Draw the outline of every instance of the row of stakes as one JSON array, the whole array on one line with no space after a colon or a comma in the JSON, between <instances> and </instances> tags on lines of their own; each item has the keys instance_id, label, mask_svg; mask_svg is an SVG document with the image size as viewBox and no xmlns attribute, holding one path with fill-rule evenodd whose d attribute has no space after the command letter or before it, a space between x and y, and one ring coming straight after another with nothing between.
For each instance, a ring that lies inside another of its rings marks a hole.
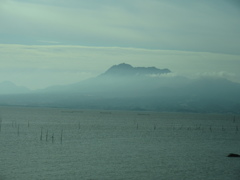
<instances>
[{"instance_id":1,"label":"row of stakes","mask_svg":"<svg viewBox=\"0 0 240 180\"><path fill-rule=\"evenodd\" d=\"M193 129L198 130L202 130L205 128L200 126L202 125L196 125L196 126L195 128L187 127L187 130ZM17 126L18 132L19 135L19 124L17 125L15 121L15 125L14 122L12 122L12 127L16 127ZM157 125L155 124L154 123L153 129L155 130L157 129ZM2 120L2 119L0 119L0 130L1 132ZM210 125L209 128L210 132L211 131L213 130L212 125ZM237 124L235 128L237 132L238 130L239 132L239 128ZM136 127L136 129L139 129L139 125L137 122ZM81 127L80 122L78 125L78 129L82 128ZM222 131L226 131L225 130L224 126L221 127ZM185 127L181 126L177 129L181 129L180 130L184 128ZM28 120L28 125L27 125L29 129L30 124ZM41 129L41 137L42 135L42 127ZM173 129L175 129L174 126Z\"/></svg>"},{"instance_id":2,"label":"row of stakes","mask_svg":"<svg viewBox=\"0 0 240 180\"><path fill-rule=\"evenodd\" d=\"M12 122L12 127L17 127L17 133L19 137L20 134L20 125L15 122ZM63 128L61 131L60 140L60 141L62 145L63 137ZM42 142L43 138L43 128L41 128L41 132L40 139ZM48 131L47 129L45 140L48 141L49 133L48 135ZM0 117L0 131L1 133L2 125L2 120ZM54 132L51 137L52 141L53 143L54 141ZM30 124L28 120L28 129L30 126ZM79 127L80 129L80 124Z\"/></svg>"},{"instance_id":3,"label":"row of stakes","mask_svg":"<svg viewBox=\"0 0 240 180\"><path fill-rule=\"evenodd\" d=\"M190 129L197 130L202 130L203 132L204 128L205 127L201 127L201 125L196 125L196 127L195 128L189 127L185 128L188 130L192 130ZM17 133L19 136L20 132L20 128L19 124L12 122L12 127L17 127ZM45 139L47 142L49 138L49 134L48 130L46 132ZM40 140L42 141L43 139L43 128L41 128ZM63 136L63 130L62 128L60 137L60 141L62 144ZM0 131L1 133L2 124L2 120L0 117ZM239 130L239 129L238 125L236 125L235 130L237 133ZM209 131L211 131L212 132L214 128L213 129L211 124L209 127ZM157 125L155 124L154 123L153 130L156 130L157 129ZM51 137L52 141L53 143L54 141L54 132ZM223 125L221 128L222 131L226 131L226 127L225 129ZM185 127L182 126L178 127L179 130L184 129L184 128ZM139 129L139 125L137 122L136 127L137 131ZM27 125L29 129L30 125L29 121L28 120L28 124ZM79 122L78 127L79 130L81 127ZM172 128L175 129L175 127ZM234 121L235 123L235 118Z\"/></svg>"},{"instance_id":4,"label":"row of stakes","mask_svg":"<svg viewBox=\"0 0 240 180\"><path fill-rule=\"evenodd\" d=\"M43 140L43 128L41 128L40 142L41 141ZM61 132L60 141L62 145L63 135L63 130L62 128ZM48 133L48 129L46 132L45 140L48 141L49 134ZM53 144L54 141L54 132L51 137L52 141Z\"/></svg>"},{"instance_id":5,"label":"row of stakes","mask_svg":"<svg viewBox=\"0 0 240 180\"><path fill-rule=\"evenodd\" d=\"M196 125L196 127L187 127L184 129L191 130L200 130L204 131L204 127L203 127L200 125ZM181 126L177 128L176 127L172 127L173 131L175 129L182 130L185 128L182 126ZM209 131L211 131L211 133L214 129L211 124L209 127ZM237 124L235 127L235 131L238 132L239 130L239 128ZM226 127L225 129L223 125L220 129L223 131L226 131ZM154 125L153 128L153 130L156 130L157 129L157 125ZM136 125L136 128L138 131L139 127L138 122Z\"/></svg>"}]
</instances>

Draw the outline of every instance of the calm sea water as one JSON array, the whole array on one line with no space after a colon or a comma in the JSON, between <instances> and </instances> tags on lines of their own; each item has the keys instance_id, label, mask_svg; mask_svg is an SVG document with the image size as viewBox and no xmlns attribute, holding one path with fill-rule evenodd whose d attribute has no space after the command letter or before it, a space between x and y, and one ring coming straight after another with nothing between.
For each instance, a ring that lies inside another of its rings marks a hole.
<instances>
[{"instance_id":1,"label":"calm sea water","mask_svg":"<svg viewBox=\"0 0 240 180\"><path fill-rule=\"evenodd\" d=\"M1 119L0 144L0 180L81 180L116 180L120 179L129 180L149 180L156 179L167 180L214 180L240 180L240 158L231 158L225 157L230 153L240 153L240 117L231 115L203 114L160 113L144 112L102 111L59 109L31 108L0 107Z\"/></svg>"}]
</instances>

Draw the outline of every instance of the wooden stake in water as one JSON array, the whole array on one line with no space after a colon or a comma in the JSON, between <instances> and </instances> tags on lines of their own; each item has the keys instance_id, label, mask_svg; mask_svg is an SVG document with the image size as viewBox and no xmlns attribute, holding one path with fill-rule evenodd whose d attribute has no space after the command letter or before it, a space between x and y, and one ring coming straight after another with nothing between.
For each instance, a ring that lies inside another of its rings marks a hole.
<instances>
[{"instance_id":1,"label":"wooden stake in water","mask_svg":"<svg viewBox=\"0 0 240 180\"><path fill-rule=\"evenodd\" d=\"M0 116L0 131L1 133L2 122L2 118Z\"/></svg>"},{"instance_id":2,"label":"wooden stake in water","mask_svg":"<svg viewBox=\"0 0 240 180\"><path fill-rule=\"evenodd\" d=\"M156 130L156 123L154 126L154 130Z\"/></svg>"},{"instance_id":3,"label":"wooden stake in water","mask_svg":"<svg viewBox=\"0 0 240 180\"><path fill-rule=\"evenodd\" d=\"M52 135L52 144L54 141L54 132Z\"/></svg>"},{"instance_id":4,"label":"wooden stake in water","mask_svg":"<svg viewBox=\"0 0 240 180\"><path fill-rule=\"evenodd\" d=\"M60 140L62 145L63 132L63 128L61 131L61 135Z\"/></svg>"},{"instance_id":5,"label":"wooden stake in water","mask_svg":"<svg viewBox=\"0 0 240 180\"><path fill-rule=\"evenodd\" d=\"M46 136L46 141L48 141L48 131L47 129Z\"/></svg>"},{"instance_id":6,"label":"wooden stake in water","mask_svg":"<svg viewBox=\"0 0 240 180\"><path fill-rule=\"evenodd\" d=\"M19 136L20 131L19 133L20 126L19 128L19 123L18 126L18 132L17 130Z\"/></svg>"},{"instance_id":7,"label":"wooden stake in water","mask_svg":"<svg viewBox=\"0 0 240 180\"><path fill-rule=\"evenodd\" d=\"M42 129L41 127L41 132L40 139L42 142Z\"/></svg>"}]
</instances>

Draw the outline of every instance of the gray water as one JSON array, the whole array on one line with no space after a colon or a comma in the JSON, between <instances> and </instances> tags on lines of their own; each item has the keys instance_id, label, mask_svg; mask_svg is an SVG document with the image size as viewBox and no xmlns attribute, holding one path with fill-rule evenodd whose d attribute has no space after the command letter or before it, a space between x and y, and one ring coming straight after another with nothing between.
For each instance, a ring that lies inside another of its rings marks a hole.
<instances>
[{"instance_id":1,"label":"gray water","mask_svg":"<svg viewBox=\"0 0 240 180\"><path fill-rule=\"evenodd\" d=\"M230 153L240 153L240 121L240 117L227 114L223 115L215 114L194 114L172 113L137 112L109 111L99 111L64 109L30 108L0 107L1 119L0 144L0 180L69 180L73 179L90 180L113 180L117 179L132 180L150 180L154 179L169 180L204 180L208 180L212 179L221 180L240 180L240 158L231 158L225 157Z\"/></svg>"}]
</instances>

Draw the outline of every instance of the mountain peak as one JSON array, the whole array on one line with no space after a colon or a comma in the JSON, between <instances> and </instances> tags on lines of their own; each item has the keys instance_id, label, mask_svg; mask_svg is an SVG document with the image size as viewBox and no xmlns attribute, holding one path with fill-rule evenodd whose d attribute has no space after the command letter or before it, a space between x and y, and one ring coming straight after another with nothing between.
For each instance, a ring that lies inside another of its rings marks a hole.
<instances>
[{"instance_id":1,"label":"mountain peak","mask_svg":"<svg viewBox=\"0 0 240 180\"><path fill-rule=\"evenodd\" d=\"M112 68L132 68L134 67L129 64L123 63L120 64L112 66Z\"/></svg>"},{"instance_id":2,"label":"mountain peak","mask_svg":"<svg viewBox=\"0 0 240 180\"><path fill-rule=\"evenodd\" d=\"M115 65L111 67L104 73L101 75L109 76L107 75L114 76L129 76L144 75L155 74L157 75L169 73L172 72L168 69L159 69L155 67L134 67L130 65L125 63L120 63L122 64Z\"/></svg>"},{"instance_id":3,"label":"mountain peak","mask_svg":"<svg viewBox=\"0 0 240 180\"><path fill-rule=\"evenodd\" d=\"M28 93L30 90L27 88L22 86L18 86L13 83L9 81L3 81L5 82L0 82L0 94L15 94Z\"/></svg>"}]
</instances>

